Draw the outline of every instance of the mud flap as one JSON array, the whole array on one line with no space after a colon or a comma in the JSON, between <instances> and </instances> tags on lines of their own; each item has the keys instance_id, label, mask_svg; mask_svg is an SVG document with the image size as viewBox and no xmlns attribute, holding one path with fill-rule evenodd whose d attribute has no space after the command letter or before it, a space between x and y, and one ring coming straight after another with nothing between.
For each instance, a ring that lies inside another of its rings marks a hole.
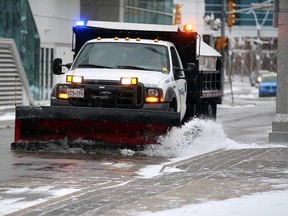
<instances>
[{"instance_id":1,"label":"mud flap","mask_svg":"<svg viewBox=\"0 0 288 216\"><path fill-rule=\"evenodd\" d=\"M180 113L145 110L123 109L110 109L82 107L50 106L18 106L16 109L15 135L14 141L11 145L11 150L16 150L26 148L28 144L39 145L39 146L48 142L60 143L65 139L65 143L76 143L81 144L85 143L91 145L112 145L131 146L151 144L155 144L158 136L165 134L170 127L179 125Z\"/></svg>"}]
</instances>

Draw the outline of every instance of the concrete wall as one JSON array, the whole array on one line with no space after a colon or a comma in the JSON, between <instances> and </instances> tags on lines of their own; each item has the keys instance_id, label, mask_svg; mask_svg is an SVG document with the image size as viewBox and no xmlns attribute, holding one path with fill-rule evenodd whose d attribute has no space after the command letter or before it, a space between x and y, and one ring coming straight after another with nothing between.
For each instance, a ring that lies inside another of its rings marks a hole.
<instances>
[{"instance_id":1,"label":"concrete wall","mask_svg":"<svg viewBox=\"0 0 288 216\"><path fill-rule=\"evenodd\" d=\"M73 56L71 51L72 45L72 28L76 21L80 19L80 0L28 0L36 23L41 42L41 47L54 48L55 50L55 57L61 57L64 62L71 62Z\"/></svg>"},{"instance_id":2,"label":"concrete wall","mask_svg":"<svg viewBox=\"0 0 288 216\"><path fill-rule=\"evenodd\" d=\"M62 58L64 63L68 63L72 62L73 58L72 45L72 27L75 25L76 21L80 20L80 0L29 0L30 7L32 11L40 37L41 44L41 48L49 48L49 53L45 52L44 57L49 55L49 62L42 62L44 70L40 71L40 77L42 84L42 89L39 90L42 99L47 99L49 96L53 86L57 83L60 77L53 75L53 83L51 86L50 77L52 72L50 67L46 67L47 64L51 64L53 60L52 57L50 60L50 53L53 49L53 58Z\"/></svg>"}]
</instances>

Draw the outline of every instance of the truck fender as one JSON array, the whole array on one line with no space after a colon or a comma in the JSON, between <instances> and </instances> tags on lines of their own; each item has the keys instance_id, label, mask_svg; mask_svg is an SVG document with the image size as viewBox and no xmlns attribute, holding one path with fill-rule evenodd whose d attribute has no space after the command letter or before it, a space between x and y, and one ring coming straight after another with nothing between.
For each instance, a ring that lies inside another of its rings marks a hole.
<instances>
[{"instance_id":1,"label":"truck fender","mask_svg":"<svg viewBox=\"0 0 288 216\"><path fill-rule=\"evenodd\" d=\"M175 108L177 109L177 103L178 105L177 101L177 97L175 92L173 88L171 87L169 87L166 92L164 101L167 102L172 103L174 99L175 103L174 105L176 106Z\"/></svg>"}]
</instances>

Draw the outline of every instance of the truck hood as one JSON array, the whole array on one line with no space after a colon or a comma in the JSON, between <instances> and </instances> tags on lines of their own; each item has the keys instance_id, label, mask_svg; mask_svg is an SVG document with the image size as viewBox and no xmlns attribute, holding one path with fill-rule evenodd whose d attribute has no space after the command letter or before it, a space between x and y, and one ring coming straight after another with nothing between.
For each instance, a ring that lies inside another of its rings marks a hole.
<instances>
[{"instance_id":1,"label":"truck hood","mask_svg":"<svg viewBox=\"0 0 288 216\"><path fill-rule=\"evenodd\" d=\"M77 69L69 71L62 76L60 80L60 83L66 83L66 76L69 75L73 75L84 76L84 80L111 80L120 81L121 76L122 77L137 77L139 82L143 83L145 85L149 85L153 84L158 86L160 81L164 80L162 79L167 79L169 82L171 78L166 74L161 72L155 71L140 70L120 69L102 69L80 68L82 69Z\"/></svg>"}]
</instances>

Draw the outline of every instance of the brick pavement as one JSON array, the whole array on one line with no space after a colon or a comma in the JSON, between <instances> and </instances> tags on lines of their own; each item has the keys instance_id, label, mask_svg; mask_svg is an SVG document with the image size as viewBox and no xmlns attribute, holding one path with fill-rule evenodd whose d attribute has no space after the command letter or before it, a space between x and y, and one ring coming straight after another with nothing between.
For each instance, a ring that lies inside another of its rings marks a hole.
<instances>
[{"instance_id":1,"label":"brick pavement","mask_svg":"<svg viewBox=\"0 0 288 216\"><path fill-rule=\"evenodd\" d=\"M92 186L74 194L62 198L38 205L37 208L26 209L26 211L18 212L11 215L39 215L40 211L42 215L103 215L107 216L113 215L117 216L128 215L132 213L144 211L157 211L180 207L184 205L209 201L214 200L220 200L238 197L259 192L288 189L288 148L277 148L267 148L243 149L216 151L164 166L162 171L170 167L174 167L183 171L179 172L162 172L162 174L149 179L133 177L125 183L120 185L97 187Z\"/></svg>"}]
</instances>

